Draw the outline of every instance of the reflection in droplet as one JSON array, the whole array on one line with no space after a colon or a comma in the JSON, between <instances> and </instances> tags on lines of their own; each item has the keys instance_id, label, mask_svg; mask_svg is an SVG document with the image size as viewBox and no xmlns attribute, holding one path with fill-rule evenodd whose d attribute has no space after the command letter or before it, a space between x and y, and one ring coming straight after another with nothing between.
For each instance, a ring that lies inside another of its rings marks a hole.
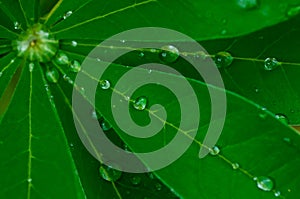
<instances>
[{"instance_id":1,"label":"reflection in droplet","mask_svg":"<svg viewBox=\"0 0 300 199\"><path fill-rule=\"evenodd\" d=\"M272 190L274 185L273 181L270 178L263 176L259 177L258 176L256 180L257 186L258 188L264 191L270 191Z\"/></svg>"},{"instance_id":2,"label":"reflection in droplet","mask_svg":"<svg viewBox=\"0 0 300 199\"><path fill-rule=\"evenodd\" d=\"M64 14L63 19L66 19L72 15L74 13L72 11L68 11Z\"/></svg>"},{"instance_id":3,"label":"reflection in droplet","mask_svg":"<svg viewBox=\"0 0 300 199\"><path fill-rule=\"evenodd\" d=\"M52 69L48 69L45 74L46 75L46 79L50 82L53 83L57 83L59 78L59 72L54 68L50 68Z\"/></svg>"},{"instance_id":4,"label":"reflection in droplet","mask_svg":"<svg viewBox=\"0 0 300 199\"><path fill-rule=\"evenodd\" d=\"M21 24L17 21L15 21L14 24L14 29L17 30L21 29Z\"/></svg>"},{"instance_id":5,"label":"reflection in droplet","mask_svg":"<svg viewBox=\"0 0 300 199\"><path fill-rule=\"evenodd\" d=\"M273 70L279 66L280 66L280 63L275 59L277 58L266 58L264 62L264 69L268 71L269 71Z\"/></svg>"},{"instance_id":6,"label":"reflection in droplet","mask_svg":"<svg viewBox=\"0 0 300 199\"><path fill-rule=\"evenodd\" d=\"M169 45L165 46L164 45L161 49L160 57L163 62L171 63L176 61L178 58L180 54L178 49L175 46Z\"/></svg>"},{"instance_id":7,"label":"reflection in droplet","mask_svg":"<svg viewBox=\"0 0 300 199\"><path fill-rule=\"evenodd\" d=\"M81 65L79 61L75 60L73 60L70 65L70 68L72 72L79 72L81 69Z\"/></svg>"},{"instance_id":8,"label":"reflection in droplet","mask_svg":"<svg viewBox=\"0 0 300 199\"><path fill-rule=\"evenodd\" d=\"M108 80L101 80L100 79L99 84L101 88L101 89L105 90L109 89L111 84L110 83Z\"/></svg>"},{"instance_id":9,"label":"reflection in droplet","mask_svg":"<svg viewBox=\"0 0 300 199\"><path fill-rule=\"evenodd\" d=\"M121 171L114 169L111 167L105 165L101 165L99 169L100 175L103 179L107 181L114 182L116 181L121 177L122 173Z\"/></svg>"},{"instance_id":10,"label":"reflection in droplet","mask_svg":"<svg viewBox=\"0 0 300 199\"><path fill-rule=\"evenodd\" d=\"M214 146L214 147L210 149L210 154L214 156L219 154L220 152L220 150L218 146Z\"/></svg>"},{"instance_id":11,"label":"reflection in droplet","mask_svg":"<svg viewBox=\"0 0 300 199\"><path fill-rule=\"evenodd\" d=\"M277 119L283 123L287 125L289 124L288 118L284 115L282 114L276 114L275 117Z\"/></svg>"},{"instance_id":12,"label":"reflection in droplet","mask_svg":"<svg viewBox=\"0 0 300 199\"><path fill-rule=\"evenodd\" d=\"M274 194L275 197L279 197L281 194L281 192L279 191L275 191Z\"/></svg>"},{"instance_id":13,"label":"reflection in droplet","mask_svg":"<svg viewBox=\"0 0 300 199\"><path fill-rule=\"evenodd\" d=\"M216 64L218 68L224 68L228 67L232 64L233 60L233 58L231 54L229 52L221 51L216 54L214 59Z\"/></svg>"},{"instance_id":14,"label":"reflection in droplet","mask_svg":"<svg viewBox=\"0 0 300 199\"><path fill-rule=\"evenodd\" d=\"M65 65L69 64L70 60L69 62L69 58L65 53L61 52L57 52L59 53L56 55L55 61L56 63L61 65Z\"/></svg>"},{"instance_id":15,"label":"reflection in droplet","mask_svg":"<svg viewBox=\"0 0 300 199\"><path fill-rule=\"evenodd\" d=\"M112 128L111 124L107 121L103 119L99 122L101 128L102 128L103 131L108 131Z\"/></svg>"},{"instance_id":16,"label":"reflection in droplet","mask_svg":"<svg viewBox=\"0 0 300 199\"><path fill-rule=\"evenodd\" d=\"M133 106L136 110L144 110L146 108L147 104L147 98L145 97L139 97L134 101Z\"/></svg>"}]
</instances>

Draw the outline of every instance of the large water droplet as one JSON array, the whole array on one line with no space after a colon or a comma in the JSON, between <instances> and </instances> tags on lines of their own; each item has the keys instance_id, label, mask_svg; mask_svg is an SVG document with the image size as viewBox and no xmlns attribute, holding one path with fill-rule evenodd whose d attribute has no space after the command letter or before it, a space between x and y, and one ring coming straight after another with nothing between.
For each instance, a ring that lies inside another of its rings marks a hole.
<instances>
[{"instance_id":1,"label":"large water droplet","mask_svg":"<svg viewBox=\"0 0 300 199\"><path fill-rule=\"evenodd\" d=\"M134 101L133 106L136 110L144 110L146 108L147 104L147 98L145 97L139 97Z\"/></svg>"},{"instance_id":2,"label":"large water droplet","mask_svg":"<svg viewBox=\"0 0 300 199\"><path fill-rule=\"evenodd\" d=\"M73 60L70 65L70 67L71 71L75 72L79 72L81 69L81 65L79 61L75 60Z\"/></svg>"},{"instance_id":3,"label":"large water droplet","mask_svg":"<svg viewBox=\"0 0 300 199\"><path fill-rule=\"evenodd\" d=\"M282 114L276 114L275 117L277 119L283 123L287 125L288 125L289 122L286 116Z\"/></svg>"},{"instance_id":4,"label":"large water droplet","mask_svg":"<svg viewBox=\"0 0 300 199\"><path fill-rule=\"evenodd\" d=\"M178 58L180 54L179 50L174 46L170 45L166 45L168 46L163 46L161 49L160 57L162 61L169 63L175 62Z\"/></svg>"},{"instance_id":5,"label":"large water droplet","mask_svg":"<svg viewBox=\"0 0 300 199\"><path fill-rule=\"evenodd\" d=\"M239 168L240 167L238 163L232 163L232 168L235 170Z\"/></svg>"},{"instance_id":6,"label":"large water droplet","mask_svg":"<svg viewBox=\"0 0 300 199\"><path fill-rule=\"evenodd\" d=\"M237 0L237 3L240 8L247 10L252 9L258 7L258 0Z\"/></svg>"},{"instance_id":7,"label":"large water droplet","mask_svg":"<svg viewBox=\"0 0 300 199\"><path fill-rule=\"evenodd\" d=\"M56 54L55 62L58 64L62 65L66 65L70 63L69 58L66 54L62 52L58 52L57 56Z\"/></svg>"},{"instance_id":8,"label":"large water droplet","mask_svg":"<svg viewBox=\"0 0 300 199\"><path fill-rule=\"evenodd\" d=\"M49 69L46 71L46 78L49 82L56 83L58 82L59 76L59 71L58 73L57 69L53 68Z\"/></svg>"},{"instance_id":9,"label":"large water droplet","mask_svg":"<svg viewBox=\"0 0 300 199\"><path fill-rule=\"evenodd\" d=\"M263 176L259 177L256 178L257 186L258 188L264 191L270 191L272 190L274 185L273 181L270 178Z\"/></svg>"},{"instance_id":10,"label":"large water droplet","mask_svg":"<svg viewBox=\"0 0 300 199\"><path fill-rule=\"evenodd\" d=\"M98 123L100 123L100 127L101 127L103 131L107 131L111 129L112 128L111 124L107 121L103 119Z\"/></svg>"},{"instance_id":11,"label":"large water droplet","mask_svg":"<svg viewBox=\"0 0 300 199\"><path fill-rule=\"evenodd\" d=\"M139 185L141 181L141 177L139 176L133 176L130 180L133 185Z\"/></svg>"},{"instance_id":12,"label":"large water droplet","mask_svg":"<svg viewBox=\"0 0 300 199\"><path fill-rule=\"evenodd\" d=\"M215 56L215 62L218 68L227 67L228 67L232 64L233 60L233 58L231 54L228 52L222 51L218 53Z\"/></svg>"},{"instance_id":13,"label":"large water droplet","mask_svg":"<svg viewBox=\"0 0 300 199\"><path fill-rule=\"evenodd\" d=\"M68 11L64 14L63 19L66 19L72 15L74 13L72 11Z\"/></svg>"},{"instance_id":14,"label":"large water droplet","mask_svg":"<svg viewBox=\"0 0 300 199\"><path fill-rule=\"evenodd\" d=\"M103 179L107 181L114 182L120 178L122 174L122 172L118 170L117 170L105 165L101 165L99 169L100 175Z\"/></svg>"},{"instance_id":15,"label":"large water droplet","mask_svg":"<svg viewBox=\"0 0 300 199\"><path fill-rule=\"evenodd\" d=\"M275 59L277 58L266 58L264 62L264 69L268 71L274 70L276 68L281 64Z\"/></svg>"},{"instance_id":16,"label":"large water droplet","mask_svg":"<svg viewBox=\"0 0 300 199\"><path fill-rule=\"evenodd\" d=\"M214 146L214 147L210 149L210 154L215 156L216 154L217 156L220 152L220 150L218 146Z\"/></svg>"},{"instance_id":17,"label":"large water droplet","mask_svg":"<svg viewBox=\"0 0 300 199\"><path fill-rule=\"evenodd\" d=\"M279 197L281 194L281 192L279 191L275 191L274 194L275 197Z\"/></svg>"},{"instance_id":18,"label":"large water droplet","mask_svg":"<svg viewBox=\"0 0 300 199\"><path fill-rule=\"evenodd\" d=\"M111 84L110 83L108 80L100 80L99 84L101 88L101 89L105 90L109 89Z\"/></svg>"}]
</instances>

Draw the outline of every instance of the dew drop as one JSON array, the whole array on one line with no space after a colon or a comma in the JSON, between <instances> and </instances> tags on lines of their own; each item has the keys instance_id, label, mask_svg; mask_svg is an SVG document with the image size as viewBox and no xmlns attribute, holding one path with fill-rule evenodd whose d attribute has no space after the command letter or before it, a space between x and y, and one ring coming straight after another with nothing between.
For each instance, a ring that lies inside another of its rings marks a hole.
<instances>
[{"instance_id":1,"label":"dew drop","mask_svg":"<svg viewBox=\"0 0 300 199\"><path fill-rule=\"evenodd\" d=\"M211 149L210 150L210 154L214 156L219 154L220 152L220 151L219 147L215 146Z\"/></svg>"},{"instance_id":2,"label":"dew drop","mask_svg":"<svg viewBox=\"0 0 300 199\"><path fill-rule=\"evenodd\" d=\"M29 72L32 72L34 68L34 63L29 63Z\"/></svg>"},{"instance_id":3,"label":"dew drop","mask_svg":"<svg viewBox=\"0 0 300 199\"><path fill-rule=\"evenodd\" d=\"M49 82L53 83L57 83L59 78L59 74L57 70L58 69L52 68L50 70L49 68L46 72L46 78Z\"/></svg>"},{"instance_id":4,"label":"dew drop","mask_svg":"<svg viewBox=\"0 0 300 199\"><path fill-rule=\"evenodd\" d=\"M287 137L283 138L283 142L284 141L288 143L291 143L291 139Z\"/></svg>"},{"instance_id":5,"label":"dew drop","mask_svg":"<svg viewBox=\"0 0 300 199\"><path fill-rule=\"evenodd\" d=\"M55 59L56 63L62 65L66 65L70 63L69 58L65 53L61 52L59 52L56 57Z\"/></svg>"},{"instance_id":6,"label":"dew drop","mask_svg":"<svg viewBox=\"0 0 300 199\"><path fill-rule=\"evenodd\" d=\"M105 90L109 89L111 84L110 83L108 80L100 80L99 84L101 88L101 89Z\"/></svg>"},{"instance_id":7,"label":"dew drop","mask_svg":"<svg viewBox=\"0 0 300 199\"><path fill-rule=\"evenodd\" d=\"M277 119L283 123L287 125L288 125L289 122L288 121L287 117L285 115L281 114L276 114L275 117Z\"/></svg>"},{"instance_id":8,"label":"dew drop","mask_svg":"<svg viewBox=\"0 0 300 199\"><path fill-rule=\"evenodd\" d=\"M239 7L243 9L248 10L258 7L258 0L237 0L237 3Z\"/></svg>"},{"instance_id":9,"label":"dew drop","mask_svg":"<svg viewBox=\"0 0 300 199\"><path fill-rule=\"evenodd\" d=\"M121 171L114 169L112 167L104 165L101 165L99 169L100 175L103 179L107 181L114 182L116 181L121 177L122 173Z\"/></svg>"},{"instance_id":10,"label":"dew drop","mask_svg":"<svg viewBox=\"0 0 300 199\"><path fill-rule=\"evenodd\" d=\"M107 121L103 119L100 121L100 127L101 127L103 131L108 131L112 128L111 124Z\"/></svg>"},{"instance_id":11,"label":"dew drop","mask_svg":"<svg viewBox=\"0 0 300 199\"><path fill-rule=\"evenodd\" d=\"M232 56L229 52L223 51L220 52L215 55L215 62L218 68L229 67L232 63L233 61L233 57Z\"/></svg>"},{"instance_id":12,"label":"dew drop","mask_svg":"<svg viewBox=\"0 0 300 199\"><path fill-rule=\"evenodd\" d=\"M71 44L74 48L75 47L79 44L74 40L72 42L71 40Z\"/></svg>"},{"instance_id":13,"label":"dew drop","mask_svg":"<svg viewBox=\"0 0 300 199\"><path fill-rule=\"evenodd\" d=\"M133 106L136 110L140 110L141 111L145 109L147 105L147 98L145 97L139 97L134 101Z\"/></svg>"},{"instance_id":14,"label":"dew drop","mask_svg":"<svg viewBox=\"0 0 300 199\"><path fill-rule=\"evenodd\" d=\"M223 35L227 34L227 30L225 29L224 28L221 32L222 36Z\"/></svg>"},{"instance_id":15,"label":"dew drop","mask_svg":"<svg viewBox=\"0 0 300 199\"><path fill-rule=\"evenodd\" d=\"M79 72L81 69L81 65L79 61L75 60L73 60L70 65L70 68L72 72Z\"/></svg>"},{"instance_id":16,"label":"dew drop","mask_svg":"<svg viewBox=\"0 0 300 199\"><path fill-rule=\"evenodd\" d=\"M232 166L233 169L235 170L239 168L240 167L238 163L233 163Z\"/></svg>"},{"instance_id":17,"label":"dew drop","mask_svg":"<svg viewBox=\"0 0 300 199\"><path fill-rule=\"evenodd\" d=\"M2 73L4 72L0 71L0 77L4 74Z\"/></svg>"},{"instance_id":18,"label":"dew drop","mask_svg":"<svg viewBox=\"0 0 300 199\"><path fill-rule=\"evenodd\" d=\"M98 118L98 116L96 110L93 110L91 114L93 119L97 120Z\"/></svg>"},{"instance_id":19,"label":"dew drop","mask_svg":"<svg viewBox=\"0 0 300 199\"><path fill-rule=\"evenodd\" d=\"M279 197L281 194L281 192L279 191L275 191L274 194L275 197Z\"/></svg>"},{"instance_id":20,"label":"dew drop","mask_svg":"<svg viewBox=\"0 0 300 199\"><path fill-rule=\"evenodd\" d=\"M156 190L159 191L162 189L162 185L160 183L156 183L155 186Z\"/></svg>"},{"instance_id":21,"label":"dew drop","mask_svg":"<svg viewBox=\"0 0 300 199\"><path fill-rule=\"evenodd\" d=\"M264 69L268 71L274 70L276 68L281 64L275 59L277 58L266 58L264 62Z\"/></svg>"},{"instance_id":22,"label":"dew drop","mask_svg":"<svg viewBox=\"0 0 300 199\"><path fill-rule=\"evenodd\" d=\"M30 184L32 182L32 178L28 178L27 180Z\"/></svg>"},{"instance_id":23,"label":"dew drop","mask_svg":"<svg viewBox=\"0 0 300 199\"><path fill-rule=\"evenodd\" d=\"M139 55L139 57L144 57L146 55L142 52L140 52Z\"/></svg>"},{"instance_id":24,"label":"dew drop","mask_svg":"<svg viewBox=\"0 0 300 199\"><path fill-rule=\"evenodd\" d=\"M161 49L160 55L160 59L164 62L170 63L175 62L178 58L180 54L178 49L174 46L170 45L165 45L167 46L163 46Z\"/></svg>"},{"instance_id":25,"label":"dew drop","mask_svg":"<svg viewBox=\"0 0 300 199\"><path fill-rule=\"evenodd\" d=\"M66 19L72 15L74 13L72 11L68 11L64 14L63 19Z\"/></svg>"},{"instance_id":26,"label":"dew drop","mask_svg":"<svg viewBox=\"0 0 300 199\"><path fill-rule=\"evenodd\" d=\"M21 24L17 21L15 21L14 24L14 29L17 30L21 29Z\"/></svg>"},{"instance_id":27,"label":"dew drop","mask_svg":"<svg viewBox=\"0 0 300 199\"><path fill-rule=\"evenodd\" d=\"M127 41L125 40L120 40L121 43L125 43Z\"/></svg>"},{"instance_id":28,"label":"dew drop","mask_svg":"<svg viewBox=\"0 0 300 199\"><path fill-rule=\"evenodd\" d=\"M256 181L257 183L257 187L262 190L265 191L270 191L272 190L274 185L273 181L269 178L264 176L260 176L262 177L257 177Z\"/></svg>"},{"instance_id":29,"label":"dew drop","mask_svg":"<svg viewBox=\"0 0 300 199\"><path fill-rule=\"evenodd\" d=\"M133 176L130 180L133 185L139 185L141 182L141 177L137 176Z\"/></svg>"},{"instance_id":30,"label":"dew drop","mask_svg":"<svg viewBox=\"0 0 300 199\"><path fill-rule=\"evenodd\" d=\"M260 110L259 117L263 119L265 119L267 116L267 111L266 113L267 109L264 107L263 106Z\"/></svg>"}]
</instances>

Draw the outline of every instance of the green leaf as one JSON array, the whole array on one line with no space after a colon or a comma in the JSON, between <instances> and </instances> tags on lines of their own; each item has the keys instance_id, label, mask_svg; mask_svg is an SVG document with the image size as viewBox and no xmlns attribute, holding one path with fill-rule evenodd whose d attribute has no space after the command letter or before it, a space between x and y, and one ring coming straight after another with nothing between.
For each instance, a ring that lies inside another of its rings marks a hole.
<instances>
[{"instance_id":1,"label":"green leaf","mask_svg":"<svg viewBox=\"0 0 300 199\"><path fill-rule=\"evenodd\" d=\"M3 116L0 127L1 131L0 140L0 147L1 151L0 156L1 162L0 167L2 179L0 183L1 187L0 194L2 198L38 198L43 197L58 198L62 197L73 198L83 198L85 194L81 186L71 154L68 148L66 139L54 106L50 102L45 89L46 82L42 75L40 65L36 65L34 70L31 74L27 68L23 67L24 69L9 107Z\"/></svg>"}]
</instances>

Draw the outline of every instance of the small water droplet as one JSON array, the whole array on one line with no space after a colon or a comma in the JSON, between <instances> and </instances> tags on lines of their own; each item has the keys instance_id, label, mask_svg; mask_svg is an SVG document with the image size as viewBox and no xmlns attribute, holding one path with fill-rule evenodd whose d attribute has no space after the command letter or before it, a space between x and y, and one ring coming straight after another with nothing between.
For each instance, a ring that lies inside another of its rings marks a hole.
<instances>
[{"instance_id":1,"label":"small water droplet","mask_svg":"<svg viewBox=\"0 0 300 199\"><path fill-rule=\"evenodd\" d=\"M152 70L150 68L148 71L148 74L151 74L152 72Z\"/></svg>"},{"instance_id":2,"label":"small water droplet","mask_svg":"<svg viewBox=\"0 0 300 199\"><path fill-rule=\"evenodd\" d=\"M139 57L144 57L146 55L142 52L140 52L139 55Z\"/></svg>"},{"instance_id":3,"label":"small water droplet","mask_svg":"<svg viewBox=\"0 0 300 199\"><path fill-rule=\"evenodd\" d=\"M281 192L279 191L275 191L274 194L275 197L279 197L281 194Z\"/></svg>"},{"instance_id":4,"label":"small water droplet","mask_svg":"<svg viewBox=\"0 0 300 199\"><path fill-rule=\"evenodd\" d=\"M227 30L225 29L224 28L221 32L222 36L223 35L227 34Z\"/></svg>"},{"instance_id":5,"label":"small water droplet","mask_svg":"<svg viewBox=\"0 0 300 199\"><path fill-rule=\"evenodd\" d=\"M147 98L145 97L139 97L134 101L133 106L136 110L144 110L146 108L147 104Z\"/></svg>"},{"instance_id":6,"label":"small water droplet","mask_svg":"<svg viewBox=\"0 0 300 199\"><path fill-rule=\"evenodd\" d=\"M70 143L70 146L71 148L75 146L74 145L73 143Z\"/></svg>"},{"instance_id":7,"label":"small water droplet","mask_svg":"<svg viewBox=\"0 0 300 199\"><path fill-rule=\"evenodd\" d=\"M16 62L15 61L15 59L13 59L9 62L12 63Z\"/></svg>"},{"instance_id":8,"label":"small water droplet","mask_svg":"<svg viewBox=\"0 0 300 199\"><path fill-rule=\"evenodd\" d=\"M163 46L161 49L160 57L163 62L171 63L176 61L178 58L180 54L178 49L174 46L170 45L165 45L167 46Z\"/></svg>"},{"instance_id":9,"label":"small water droplet","mask_svg":"<svg viewBox=\"0 0 300 199\"><path fill-rule=\"evenodd\" d=\"M286 116L282 114L276 114L275 117L277 119L283 123L287 125L289 124L289 122Z\"/></svg>"},{"instance_id":10,"label":"small water droplet","mask_svg":"<svg viewBox=\"0 0 300 199\"><path fill-rule=\"evenodd\" d=\"M69 58L65 53L61 52L59 52L56 56L55 60L57 64L64 65L66 65L70 63Z\"/></svg>"},{"instance_id":11,"label":"small water droplet","mask_svg":"<svg viewBox=\"0 0 300 199\"><path fill-rule=\"evenodd\" d=\"M32 182L32 178L28 178L27 180L30 184Z\"/></svg>"},{"instance_id":12,"label":"small water droplet","mask_svg":"<svg viewBox=\"0 0 300 199\"><path fill-rule=\"evenodd\" d=\"M70 65L70 68L72 72L79 72L81 69L81 65L79 61L75 60L73 60Z\"/></svg>"},{"instance_id":13,"label":"small water droplet","mask_svg":"<svg viewBox=\"0 0 300 199\"><path fill-rule=\"evenodd\" d=\"M141 177L139 176L133 176L130 180L133 185L139 185L141 181Z\"/></svg>"},{"instance_id":14,"label":"small water droplet","mask_svg":"<svg viewBox=\"0 0 300 199\"><path fill-rule=\"evenodd\" d=\"M125 40L120 40L121 43L125 43L127 41Z\"/></svg>"},{"instance_id":15,"label":"small water droplet","mask_svg":"<svg viewBox=\"0 0 300 199\"><path fill-rule=\"evenodd\" d=\"M102 60L100 58L96 58L96 61L99 62Z\"/></svg>"},{"instance_id":16,"label":"small water droplet","mask_svg":"<svg viewBox=\"0 0 300 199\"><path fill-rule=\"evenodd\" d=\"M110 83L108 80L100 80L99 84L102 89L105 90L109 89L111 84Z\"/></svg>"},{"instance_id":17,"label":"small water droplet","mask_svg":"<svg viewBox=\"0 0 300 199\"><path fill-rule=\"evenodd\" d=\"M34 68L34 63L29 63L29 71L32 72Z\"/></svg>"},{"instance_id":18,"label":"small water droplet","mask_svg":"<svg viewBox=\"0 0 300 199\"><path fill-rule=\"evenodd\" d=\"M265 119L267 116L267 111L266 113L267 109L264 107L263 106L260 110L259 117L263 119Z\"/></svg>"},{"instance_id":19,"label":"small water droplet","mask_svg":"<svg viewBox=\"0 0 300 199\"><path fill-rule=\"evenodd\" d=\"M122 173L121 171L114 169L111 167L105 165L101 165L99 169L100 175L103 179L107 181L114 182L116 181L121 177Z\"/></svg>"},{"instance_id":20,"label":"small water droplet","mask_svg":"<svg viewBox=\"0 0 300 199\"><path fill-rule=\"evenodd\" d=\"M112 128L111 124L107 121L103 119L98 123L100 123L100 127L101 127L103 131L108 131Z\"/></svg>"},{"instance_id":21,"label":"small water droplet","mask_svg":"<svg viewBox=\"0 0 300 199\"><path fill-rule=\"evenodd\" d=\"M287 16L289 17L293 17L299 14L300 12L300 6L296 6L298 7L293 7L288 10L287 12Z\"/></svg>"},{"instance_id":22,"label":"small water droplet","mask_svg":"<svg viewBox=\"0 0 300 199\"><path fill-rule=\"evenodd\" d=\"M219 154L220 152L220 151L219 147L215 146L214 147L210 149L210 154L214 156Z\"/></svg>"},{"instance_id":23,"label":"small water droplet","mask_svg":"<svg viewBox=\"0 0 300 199\"><path fill-rule=\"evenodd\" d=\"M155 186L156 190L159 191L162 189L162 185L160 183L156 183Z\"/></svg>"},{"instance_id":24,"label":"small water droplet","mask_svg":"<svg viewBox=\"0 0 300 199\"><path fill-rule=\"evenodd\" d=\"M232 166L233 169L235 170L239 168L240 167L238 163L233 163Z\"/></svg>"},{"instance_id":25,"label":"small water droplet","mask_svg":"<svg viewBox=\"0 0 300 199\"><path fill-rule=\"evenodd\" d=\"M260 91L258 90L260 89L256 88L254 89L255 93L258 93Z\"/></svg>"},{"instance_id":26,"label":"small water droplet","mask_svg":"<svg viewBox=\"0 0 300 199\"><path fill-rule=\"evenodd\" d=\"M97 120L98 118L98 116L96 110L92 110L92 113L91 114L93 119Z\"/></svg>"},{"instance_id":27,"label":"small water droplet","mask_svg":"<svg viewBox=\"0 0 300 199\"><path fill-rule=\"evenodd\" d=\"M269 178L264 176L260 176L262 177L257 177L256 181L257 183L257 187L262 190L265 191L270 191L272 190L274 185L273 181Z\"/></svg>"},{"instance_id":28,"label":"small water droplet","mask_svg":"<svg viewBox=\"0 0 300 199\"><path fill-rule=\"evenodd\" d=\"M59 74L57 70L58 69L52 68L50 70L49 68L46 72L46 78L49 82L53 83L57 83L59 78Z\"/></svg>"},{"instance_id":29,"label":"small water droplet","mask_svg":"<svg viewBox=\"0 0 300 199\"><path fill-rule=\"evenodd\" d=\"M274 70L276 68L281 64L275 59L277 58L266 58L264 62L264 69L268 71Z\"/></svg>"},{"instance_id":30,"label":"small water droplet","mask_svg":"<svg viewBox=\"0 0 300 199\"><path fill-rule=\"evenodd\" d=\"M286 137L282 139L284 140L284 141L288 143L291 143L291 139L287 137Z\"/></svg>"},{"instance_id":31,"label":"small water droplet","mask_svg":"<svg viewBox=\"0 0 300 199\"><path fill-rule=\"evenodd\" d=\"M71 44L74 48L75 47L79 44L74 40L72 42L71 40Z\"/></svg>"},{"instance_id":32,"label":"small water droplet","mask_svg":"<svg viewBox=\"0 0 300 199\"><path fill-rule=\"evenodd\" d=\"M79 89L80 93L84 94L85 92L85 88L84 87L80 87Z\"/></svg>"},{"instance_id":33,"label":"small water droplet","mask_svg":"<svg viewBox=\"0 0 300 199\"><path fill-rule=\"evenodd\" d=\"M4 72L0 71L0 77L4 74L2 73Z\"/></svg>"},{"instance_id":34,"label":"small water droplet","mask_svg":"<svg viewBox=\"0 0 300 199\"><path fill-rule=\"evenodd\" d=\"M14 24L14 29L17 30L21 29L21 24L17 21L15 21Z\"/></svg>"},{"instance_id":35,"label":"small water droplet","mask_svg":"<svg viewBox=\"0 0 300 199\"><path fill-rule=\"evenodd\" d=\"M237 3L239 7L243 9L248 10L258 7L258 0L237 0Z\"/></svg>"},{"instance_id":36,"label":"small water droplet","mask_svg":"<svg viewBox=\"0 0 300 199\"><path fill-rule=\"evenodd\" d=\"M68 11L64 14L63 19L66 19L72 15L74 13L72 11Z\"/></svg>"},{"instance_id":37,"label":"small water droplet","mask_svg":"<svg viewBox=\"0 0 300 199\"><path fill-rule=\"evenodd\" d=\"M215 56L215 62L218 68L227 67L229 67L232 63L233 62L233 58L231 54L230 53L225 51L220 51L222 52L218 52Z\"/></svg>"}]
</instances>

